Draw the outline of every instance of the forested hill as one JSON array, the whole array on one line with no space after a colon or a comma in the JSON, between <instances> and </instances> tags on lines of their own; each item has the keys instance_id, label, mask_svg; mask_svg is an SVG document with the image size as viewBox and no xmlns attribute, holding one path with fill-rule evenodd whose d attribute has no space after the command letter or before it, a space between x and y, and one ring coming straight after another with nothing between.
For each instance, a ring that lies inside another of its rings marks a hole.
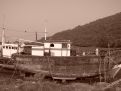
<instances>
[{"instance_id":1,"label":"forested hill","mask_svg":"<svg viewBox=\"0 0 121 91\"><path fill-rule=\"evenodd\" d=\"M86 24L82 26L80 26L80 25L72 29L67 30L57 33L52 36L48 37L48 39L55 40L55 39L58 40L71 40L73 45L80 46L85 46L87 47L92 46L103 47L107 47L109 42L111 47L121 47L121 13L120 13L107 17L94 21L88 24Z\"/></svg>"}]
</instances>

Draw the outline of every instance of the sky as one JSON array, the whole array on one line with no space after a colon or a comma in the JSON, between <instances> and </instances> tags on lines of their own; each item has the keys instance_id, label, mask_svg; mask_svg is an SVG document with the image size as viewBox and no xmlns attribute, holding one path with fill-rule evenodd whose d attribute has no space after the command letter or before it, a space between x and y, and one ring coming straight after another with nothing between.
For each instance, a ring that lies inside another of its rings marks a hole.
<instances>
[{"instance_id":1,"label":"sky","mask_svg":"<svg viewBox=\"0 0 121 91\"><path fill-rule=\"evenodd\" d=\"M44 32L44 28L46 27L48 33L46 34L49 36L61 31L74 28L75 27L79 25L83 25L101 18L116 14L117 13L121 12L121 0L0 0L0 26L1 27L4 25L6 29L6 40L15 40L19 38L30 40L35 40L35 32L38 32L38 38L40 38L44 36L45 35L41 32ZM1 33L2 29L0 27L0 33Z\"/></svg>"}]
</instances>

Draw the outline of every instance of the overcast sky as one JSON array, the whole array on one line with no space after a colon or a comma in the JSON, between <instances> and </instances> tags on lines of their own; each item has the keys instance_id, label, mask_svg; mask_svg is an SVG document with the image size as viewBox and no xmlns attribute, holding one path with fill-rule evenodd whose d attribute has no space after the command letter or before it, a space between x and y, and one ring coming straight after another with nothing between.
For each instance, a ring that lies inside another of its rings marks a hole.
<instances>
[{"instance_id":1,"label":"overcast sky","mask_svg":"<svg viewBox=\"0 0 121 91\"><path fill-rule=\"evenodd\" d=\"M4 22L6 29L7 27L6 33L7 39L13 40L11 39L21 38L33 40L35 39L35 34L29 32L43 32L44 30L45 25L49 36L57 32L61 32L60 31L73 28L78 25L83 25L90 22L95 20L101 18L112 15L116 13L121 12L121 0L0 0L0 26L2 26ZM43 35L44 34L39 34L39 38L41 38ZM24 33L25 29L28 32Z\"/></svg>"}]
</instances>

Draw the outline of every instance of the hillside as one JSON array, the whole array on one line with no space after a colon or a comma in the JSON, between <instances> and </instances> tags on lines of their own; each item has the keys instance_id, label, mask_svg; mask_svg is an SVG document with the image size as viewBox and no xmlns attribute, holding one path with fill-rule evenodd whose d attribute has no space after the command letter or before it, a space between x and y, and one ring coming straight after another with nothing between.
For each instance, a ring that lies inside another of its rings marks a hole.
<instances>
[{"instance_id":1,"label":"hillside","mask_svg":"<svg viewBox=\"0 0 121 91\"><path fill-rule=\"evenodd\" d=\"M55 40L55 39L58 40L67 40L65 39L71 40L73 45L78 46L92 46L103 47L107 47L109 42L111 47L121 47L121 13L120 13L107 17L94 21L88 24L84 24L86 25L80 26L80 25L72 29L67 30L57 33L52 36L48 37L48 39Z\"/></svg>"}]
</instances>

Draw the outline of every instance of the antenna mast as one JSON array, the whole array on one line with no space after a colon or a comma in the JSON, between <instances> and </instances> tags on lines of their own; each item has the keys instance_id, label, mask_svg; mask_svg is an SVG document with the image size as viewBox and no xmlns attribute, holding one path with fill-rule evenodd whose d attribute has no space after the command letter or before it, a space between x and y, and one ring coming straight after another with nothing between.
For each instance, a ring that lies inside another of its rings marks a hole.
<instances>
[{"instance_id":1,"label":"antenna mast","mask_svg":"<svg viewBox=\"0 0 121 91\"><path fill-rule=\"evenodd\" d=\"M5 20L5 16L3 16L3 21L2 34L2 45L6 44L5 43L5 25L4 24Z\"/></svg>"},{"instance_id":2,"label":"antenna mast","mask_svg":"<svg viewBox=\"0 0 121 91\"><path fill-rule=\"evenodd\" d=\"M45 33L44 31L45 35L45 40L47 39L46 36L47 37L46 26L45 29Z\"/></svg>"},{"instance_id":3,"label":"antenna mast","mask_svg":"<svg viewBox=\"0 0 121 91\"><path fill-rule=\"evenodd\" d=\"M5 28L3 26L2 30L3 28L2 33L2 45L6 44L5 43Z\"/></svg>"}]
</instances>

